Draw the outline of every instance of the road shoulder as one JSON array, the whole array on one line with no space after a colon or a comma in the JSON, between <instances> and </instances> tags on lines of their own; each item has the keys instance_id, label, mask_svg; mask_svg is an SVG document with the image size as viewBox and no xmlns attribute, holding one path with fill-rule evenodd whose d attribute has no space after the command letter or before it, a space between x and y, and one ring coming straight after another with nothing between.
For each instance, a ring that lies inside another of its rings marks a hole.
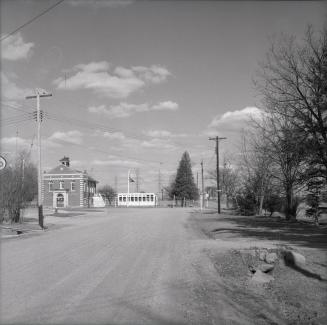
<instances>
[{"instance_id":1,"label":"road shoulder","mask_svg":"<svg viewBox=\"0 0 327 325\"><path fill-rule=\"evenodd\" d=\"M270 323L323 324L327 323L327 315L324 306L327 297L326 227L316 228L306 224L286 224L277 220L222 215L218 215L213 211L195 212L191 214L190 223L203 239L203 250L209 257L216 271L217 276L221 279L227 298L231 305L238 306L238 317L251 320L251 313L254 324L265 324ZM284 263L284 250L290 250L298 253L305 257L305 267L296 269ZM276 254L277 257L273 264L273 268L259 279L255 279L253 272L266 262L259 259L264 254ZM239 323L235 319L235 324Z\"/></svg>"}]
</instances>

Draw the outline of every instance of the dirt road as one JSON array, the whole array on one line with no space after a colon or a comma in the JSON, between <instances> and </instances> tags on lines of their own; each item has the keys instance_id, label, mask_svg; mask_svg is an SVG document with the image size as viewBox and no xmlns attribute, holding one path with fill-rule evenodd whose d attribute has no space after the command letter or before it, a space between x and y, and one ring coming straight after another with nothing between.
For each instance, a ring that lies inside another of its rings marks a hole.
<instances>
[{"instance_id":1,"label":"dirt road","mask_svg":"<svg viewBox=\"0 0 327 325\"><path fill-rule=\"evenodd\" d=\"M220 280L208 257L203 252L203 243L207 241L188 226L189 209L159 209L111 209L74 216L67 221L70 227L64 227L26 238L8 239L3 241L1 247L1 314L0 319L2 324L188 324L251 324L245 320L237 319L234 308L229 302L225 300Z\"/></svg>"}]
</instances>

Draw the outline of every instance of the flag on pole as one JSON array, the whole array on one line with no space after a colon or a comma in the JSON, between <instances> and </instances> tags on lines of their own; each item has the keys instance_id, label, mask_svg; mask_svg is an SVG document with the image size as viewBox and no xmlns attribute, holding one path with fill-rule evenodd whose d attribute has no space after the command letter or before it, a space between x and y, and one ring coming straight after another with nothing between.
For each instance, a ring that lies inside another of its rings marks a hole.
<instances>
[{"instance_id":1,"label":"flag on pole","mask_svg":"<svg viewBox=\"0 0 327 325\"><path fill-rule=\"evenodd\" d=\"M132 182L130 183L135 182L130 176L129 178L129 182Z\"/></svg>"}]
</instances>

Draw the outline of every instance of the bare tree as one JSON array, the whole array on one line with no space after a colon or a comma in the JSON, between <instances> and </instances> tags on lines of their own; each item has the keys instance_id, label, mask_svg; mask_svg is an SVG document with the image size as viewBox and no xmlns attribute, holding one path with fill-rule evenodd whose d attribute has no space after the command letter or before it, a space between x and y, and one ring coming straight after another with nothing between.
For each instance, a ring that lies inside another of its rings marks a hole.
<instances>
[{"instance_id":1,"label":"bare tree","mask_svg":"<svg viewBox=\"0 0 327 325\"><path fill-rule=\"evenodd\" d=\"M301 139L295 131L293 126L288 116L284 115L278 115L271 113L266 115L256 123L258 135L258 140L255 145L256 151L261 153L269 164L268 174L265 176L276 181L280 184L281 194L285 195L285 215L288 220L296 217L296 213L297 203L294 199L294 191L303 184L304 180L303 176L306 170L305 153Z\"/></svg>"},{"instance_id":2,"label":"bare tree","mask_svg":"<svg viewBox=\"0 0 327 325\"><path fill-rule=\"evenodd\" d=\"M21 209L25 208L28 203L34 199L37 194L37 170L34 164L30 160L29 154L25 152L21 152L15 161L8 165L4 170L0 171L0 205L1 209L0 214L2 223L5 212L7 211L11 222L20 222L20 213Z\"/></svg>"},{"instance_id":3,"label":"bare tree","mask_svg":"<svg viewBox=\"0 0 327 325\"><path fill-rule=\"evenodd\" d=\"M237 168L230 162L233 160L231 156L226 157L225 155L223 163L223 168L220 168L219 172L221 188L222 189L222 193L226 195L226 206L228 209L231 202L235 196L236 191L239 181L239 177ZM213 180L216 181L217 177L217 171L218 170L214 169L208 171L208 177Z\"/></svg>"},{"instance_id":4,"label":"bare tree","mask_svg":"<svg viewBox=\"0 0 327 325\"><path fill-rule=\"evenodd\" d=\"M262 64L255 83L259 92L263 97L264 109L269 113L273 113L276 118L287 119L291 127L292 133L297 134L302 146L309 155L306 156L307 160L307 166L310 170L310 174L313 178L318 174L322 177L327 178L327 64L327 29L325 29L318 35L314 33L313 29L309 26L302 42L298 43L294 37L284 36L272 45L267 55L266 59Z\"/></svg>"},{"instance_id":5,"label":"bare tree","mask_svg":"<svg viewBox=\"0 0 327 325\"><path fill-rule=\"evenodd\" d=\"M98 192L104 196L111 206L112 201L115 199L117 193L115 191L110 185L104 185L98 189Z\"/></svg>"},{"instance_id":6,"label":"bare tree","mask_svg":"<svg viewBox=\"0 0 327 325\"><path fill-rule=\"evenodd\" d=\"M240 162L239 162L243 185L243 190L250 191L255 199L254 201L256 206L256 213L260 215L262 214L263 204L268 192L270 192L272 183L272 177L271 173L272 163L271 159L267 153L267 147L262 136L257 131L261 129L256 125L260 122L262 117L255 119L252 117L249 123L253 127L243 132L242 139Z\"/></svg>"}]
</instances>

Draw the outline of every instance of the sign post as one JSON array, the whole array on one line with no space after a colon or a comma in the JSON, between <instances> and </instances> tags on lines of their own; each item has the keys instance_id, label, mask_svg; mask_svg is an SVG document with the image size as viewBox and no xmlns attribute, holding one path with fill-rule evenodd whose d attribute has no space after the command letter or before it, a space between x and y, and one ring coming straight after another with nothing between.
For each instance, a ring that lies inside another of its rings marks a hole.
<instances>
[{"instance_id":1,"label":"sign post","mask_svg":"<svg viewBox=\"0 0 327 325\"><path fill-rule=\"evenodd\" d=\"M0 170L4 169L6 167L7 163L4 157L0 156Z\"/></svg>"}]
</instances>

